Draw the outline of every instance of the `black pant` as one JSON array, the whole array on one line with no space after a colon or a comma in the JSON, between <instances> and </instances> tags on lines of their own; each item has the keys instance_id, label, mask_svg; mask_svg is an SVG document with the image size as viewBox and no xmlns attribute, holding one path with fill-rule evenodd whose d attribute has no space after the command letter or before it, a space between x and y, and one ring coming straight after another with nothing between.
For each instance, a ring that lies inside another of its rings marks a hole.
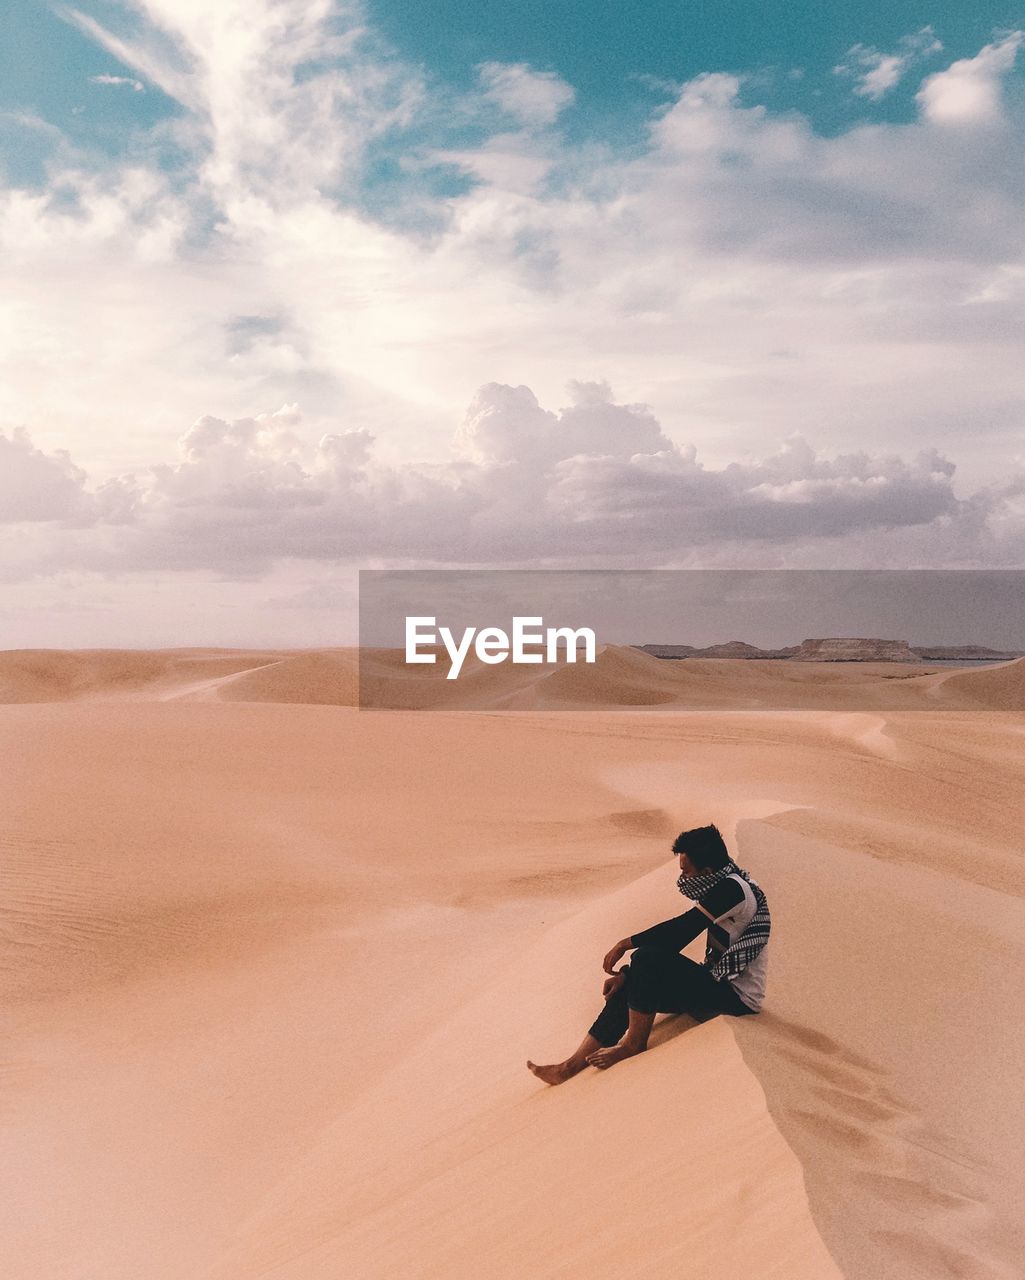
<instances>
[{"instance_id":1,"label":"black pant","mask_svg":"<svg viewBox=\"0 0 1025 1280\"><path fill-rule=\"evenodd\" d=\"M707 968L665 948L638 947L633 954L631 964L625 969L626 981L607 1001L604 1008L589 1030L589 1034L605 1047L617 1044L626 1032L630 1008L643 1013L687 1013L702 1019L722 1013L738 1016L755 1012L744 1003L728 981L715 979Z\"/></svg>"}]
</instances>

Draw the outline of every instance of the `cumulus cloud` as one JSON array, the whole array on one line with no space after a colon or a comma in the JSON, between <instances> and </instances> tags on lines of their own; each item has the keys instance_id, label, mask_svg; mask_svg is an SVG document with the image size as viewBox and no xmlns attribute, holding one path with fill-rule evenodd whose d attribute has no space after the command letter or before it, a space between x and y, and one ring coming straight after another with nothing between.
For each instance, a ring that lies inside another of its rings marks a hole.
<instances>
[{"instance_id":1,"label":"cumulus cloud","mask_svg":"<svg viewBox=\"0 0 1025 1280\"><path fill-rule=\"evenodd\" d=\"M16 428L10 437L0 433L0 522L7 523L78 519L85 515L91 504L85 490L86 473L74 464L65 450L47 454L33 446L25 428Z\"/></svg>"},{"instance_id":2,"label":"cumulus cloud","mask_svg":"<svg viewBox=\"0 0 1025 1280\"><path fill-rule=\"evenodd\" d=\"M571 385L571 403L556 413L543 408L529 388L490 384L479 389L456 436L453 456L444 464L385 463L366 429L328 433L312 444L296 405L248 419L201 418L181 437L178 462L153 465L145 475L116 477L93 489L67 456L34 450L24 433L0 441L14 483L2 509L7 523L60 522L77 526L74 539L47 541L45 559L26 562L26 572L63 569L212 571L233 579L264 576L286 560L294 563L509 564L531 561L559 564L673 564L705 549L714 558L727 548L759 558L769 547L830 560L868 536L880 538L907 530L973 529L972 546L961 545L960 558L992 552L990 519L1006 519L1008 502L1025 489L1025 481L958 500L952 486L954 466L934 450L909 459L858 452L829 458L795 435L766 457L714 467L700 462L695 448L675 445L646 406L619 404L605 383L583 382Z\"/></svg>"},{"instance_id":3,"label":"cumulus cloud","mask_svg":"<svg viewBox=\"0 0 1025 1280\"><path fill-rule=\"evenodd\" d=\"M927 78L917 96L925 118L937 124L973 126L995 123L1002 118L1001 88L1003 79L1014 65L1023 40L1023 32L1015 31L999 41L985 46L976 57L955 61L950 67Z\"/></svg>"},{"instance_id":4,"label":"cumulus cloud","mask_svg":"<svg viewBox=\"0 0 1025 1280\"><path fill-rule=\"evenodd\" d=\"M942 50L942 44L936 37L932 27L927 25L916 33L905 36L900 41L896 52L886 53L860 43L851 47L840 64L834 67L834 74L854 79L854 93L876 103L895 87L914 63Z\"/></svg>"},{"instance_id":5,"label":"cumulus cloud","mask_svg":"<svg viewBox=\"0 0 1025 1280\"><path fill-rule=\"evenodd\" d=\"M90 489L88 473L75 464L66 449L47 453L33 445L26 429L19 426L8 436L0 431L0 525L32 524L54 522L70 528L87 527L100 523L124 524L132 519L138 494L134 478L130 475L115 477Z\"/></svg>"},{"instance_id":6,"label":"cumulus cloud","mask_svg":"<svg viewBox=\"0 0 1025 1280\"><path fill-rule=\"evenodd\" d=\"M643 525L642 537L635 543L677 552L684 547L726 543L770 543L831 538L869 529L924 525L955 511L957 503L950 486L951 464L934 454L924 454L909 463L897 457L871 457L862 453L827 460L802 438L793 437L776 453L756 462L730 464L721 470L704 468L693 453L674 450L634 457L625 463L608 458L578 458L561 465L551 496L557 509L593 533L608 553L614 550L617 538L630 537Z\"/></svg>"},{"instance_id":7,"label":"cumulus cloud","mask_svg":"<svg viewBox=\"0 0 1025 1280\"><path fill-rule=\"evenodd\" d=\"M561 113L574 101L574 89L554 72L537 71L524 63L484 62L477 67L478 78L485 98L496 105L505 113L526 126L541 127L553 124Z\"/></svg>"},{"instance_id":8,"label":"cumulus cloud","mask_svg":"<svg viewBox=\"0 0 1025 1280\"><path fill-rule=\"evenodd\" d=\"M673 447L646 406L614 404L610 387L604 383L573 382L569 385L573 403L558 414L542 409L532 391L524 386L512 387L491 383L479 389L456 436L457 447L477 463L517 463L527 468L543 469L560 460L578 455L628 459L636 454L655 453Z\"/></svg>"}]
</instances>

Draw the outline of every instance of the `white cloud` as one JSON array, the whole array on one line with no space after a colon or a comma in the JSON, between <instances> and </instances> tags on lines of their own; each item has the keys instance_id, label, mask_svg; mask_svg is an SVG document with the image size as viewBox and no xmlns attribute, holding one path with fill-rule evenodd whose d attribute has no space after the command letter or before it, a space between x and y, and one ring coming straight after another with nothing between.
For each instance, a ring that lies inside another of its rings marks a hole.
<instances>
[{"instance_id":1,"label":"white cloud","mask_svg":"<svg viewBox=\"0 0 1025 1280\"><path fill-rule=\"evenodd\" d=\"M21 428L15 430L10 438L0 433L0 523L73 519L84 515L91 503L84 490L86 473L72 462L67 452L62 450L49 455L33 446L27 432Z\"/></svg>"},{"instance_id":2,"label":"white cloud","mask_svg":"<svg viewBox=\"0 0 1025 1280\"><path fill-rule=\"evenodd\" d=\"M121 38L88 15L72 9L66 16L110 53L187 109L193 130L192 145L203 153L200 176L219 200L239 218L264 216L266 203L291 202L322 184L344 182L346 165L357 158L365 141L407 120L421 92L421 77L408 66L374 56L375 46L358 4L315 0L223 0L215 5L167 0L136 0L135 5L149 25L131 38Z\"/></svg>"},{"instance_id":3,"label":"white cloud","mask_svg":"<svg viewBox=\"0 0 1025 1280\"><path fill-rule=\"evenodd\" d=\"M879 55L872 55L872 65L870 69L866 69L855 87L855 92L877 102L898 83L904 71L906 64L905 59L897 55Z\"/></svg>"},{"instance_id":4,"label":"white cloud","mask_svg":"<svg viewBox=\"0 0 1025 1280\"><path fill-rule=\"evenodd\" d=\"M943 47L930 26L925 26L916 33L902 37L896 52L885 53L865 44L856 44L849 49L842 63L833 68L835 74L855 79L854 92L874 102L880 100L896 86L915 62L941 51Z\"/></svg>"},{"instance_id":5,"label":"white cloud","mask_svg":"<svg viewBox=\"0 0 1025 1280\"><path fill-rule=\"evenodd\" d=\"M521 134L499 134L491 137L483 144L473 149L455 150L439 150L431 153L431 162L438 164L452 164L487 186L501 190L511 195L533 196L552 169L556 158L532 139Z\"/></svg>"},{"instance_id":6,"label":"white cloud","mask_svg":"<svg viewBox=\"0 0 1025 1280\"><path fill-rule=\"evenodd\" d=\"M1003 79L1014 66L1023 38L1022 32L1014 32L1002 40L984 47L974 58L955 61L950 67L929 77L924 83L917 96L925 118L940 125L983 125L998 122L1002 117L1001 88Z\"/></svg>"},{"instance_id":7,"label":"white cloud","mask_svg":"<svg viewBox=\"0 0 1025 1280\"><path fill-rule=\"evenodd\" d=\"M457 434L457 447L474 461L484 464L520 463L540 470L576 455L628 460L636 454L651 454L673 448L646 405L615 405L608 384L573 382L570 389L574 403L557 414L542 409L532 391L525 386L513 387L489 384L479 389Z\"/></svg>"},{"instance_id":8,"label":"white cloud","mask_svg":"<svg viewBox=\"0 0 1025 1280\"><path fill-rule=\"evenodd\" d=\"M925 82L920 119L819 136L806 119L742 102L739 76L699 75L652 115L648 137L625 154L548 129L566 95L553 81L518 77L529 106L501 117L478 85L462 99L384 52L356 11L336 22L328 5L288 0L228 0L216 6L145 0L146 33L126 39L79 22L141 78L177 98L183 111L124 149L129 161L60 154L45 188L0 190L0 236L6 279L0 302L0 422L25 422L47 458L66 448L89 474L85 512L101 484L122 525L93 523L79 553L107 566L197 564L253 573L284 554L503 558L519 554L685 556L683 537L707 555L817 555L898 554L918 532L967 527L964 503L1004 477L1024 413L1019 364L1023 142L1019 131L949 129L951 80L996 84L1013 62L1007 40ZM783 481L775 444L798 430L817 443L816 461ZM400 176L373 217L366 182L383 157ZM451 458L446 439L473 386L512 385L479 398ZM1001 563L1014 539L966 533L966 553ZM284 401L304 404L303 430L262 421L259 409ZM470 190L430 187L439 158L475 176ZM182 423L212 409L176 464L167 464ZM489 132L476 147L445 133L445 114ZM572 372L589 384L561 414L547 410ZM955 479L912 460L925 445L958 463ZM53 565L65 554L48 525L38 530ZM607 375L628 403L616 404L595 385ZM839 460L864 452L867 475ZM239 317L267 319L239 335ZM978 530L1003 522L987 508Z\"/></svg>"},{"instance_id":9,"label":"white cloud","mask_svg":"<svg viewBox=\"0 0 1025 1280\"><path fill-rule=\"evenodd\" d=\"M160 34L159 25L150 30L145 36L126 41L109 31L88 14L71 8L58 10L59 14L75 25L121 63L140 73L144 80L154 85L169 97L185 105L193 104L195 100L190 91L188 74L176 61L175 57L168 57L168 40Z\"/></svg>"},{"instance_id":10,"label":"white cloud","mask_svg":"<svg viewBox=\"0 0 1025 1280\"><path fill-rule=\"evenodd\" d=\"M1025 488L1025 480L960 501L952 491L953 464L932 450L908 460L859 452L829 458L795 435L767 456L714 467L700 462L695 449L671 442L646 406L617 404L604 383L576 383L571 388L572 404L556 413L542 408L529 388L491 384L478 390L455 440L455 454L443 464L387 464L376 456L372 434L361 428L327 434L312 446L295 405L242 421L203 416L181 438L179 462L154 464L145 475L117 477L94 489L65 454L49 455L33 448L23 432L0 444L14 482L4 512L9 524L54 524L56 532L36 535L22 546L22 575L82 570L121 574L142 571L212 571L231 579L260 578L285 562L355 564L366 559L403 564L461 563L668 564L700 552L714 559L730 547L733 555L757 559L768 548L787 548L796 557L849 555L863 536L973 526L972 545L960 545L959 557L984 559L993 553L990 518L1006 518L1006 503ZM59 534L60 526L75 526L74 536Z\"/></svg>"},{"instance_id":11,"label":"white cloud","mask_svg":"<svg viewBox=\"0 0 1025 1280\"><path fill-rule=\"evenodd\" d=\"M525 63L484 62L478 66L477 73L485 98L495 104L504 112L526 126L541 127L553 124L561 113L574 101L574 89L554 72L538 72Z\"/></svg>"},{"instance_id":12,"label":"white cloud","mask_svg":"<svg viewBox=\"0 0 1025 1280\"><path fill-rule=\"evenodd\" d=\"M106 74L100 74L89 77L90 83L105 86L122 86L131 88L135 92L144 92L145 87L141 81L128 77Z\"/></svg>"}]
</instances>

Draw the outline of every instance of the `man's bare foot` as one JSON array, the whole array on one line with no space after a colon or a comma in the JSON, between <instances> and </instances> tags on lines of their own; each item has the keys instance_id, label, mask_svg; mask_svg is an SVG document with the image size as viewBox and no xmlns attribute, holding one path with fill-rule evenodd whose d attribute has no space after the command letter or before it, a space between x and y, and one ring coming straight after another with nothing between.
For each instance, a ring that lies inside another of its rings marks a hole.
<instances>
[{"instance_id":1,"label":"man's bare foot","mask_svg":"<svg viewBox=\"0 0 1025 1280\"><path fill-rule=\"evenodd\" d=\"M574 1062L570 1060L557 1064L539 1065L527 1060L527 1066L532 1073L547 1084L556 1085L564 1082L586 1067L586 1062Z\"/></svg>"},{"instance_id":2,"label":"man's bare foot","mask_svg":"<svg viewBox=\"0 0 1025 1280\"><path fill-rule=\"evenodd\" d=\"M587 1061L592 1065L601 1069L605 1069L626 1058L633 1056L645 1050L647 1046L633 1045L625 1041L617 1045L597 1050L588 1056Z\"/></svg>"}]
</instances>

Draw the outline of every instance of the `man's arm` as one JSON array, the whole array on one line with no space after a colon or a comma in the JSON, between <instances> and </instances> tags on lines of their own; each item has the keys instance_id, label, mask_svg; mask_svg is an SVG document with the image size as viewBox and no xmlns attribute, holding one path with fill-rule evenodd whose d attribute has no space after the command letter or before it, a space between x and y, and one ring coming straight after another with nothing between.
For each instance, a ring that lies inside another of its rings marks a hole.
<instances>
[{"instance_id":1,"label":"man's arm","mask_svg":"<svg viewBox=\"0 0 1025 1280\"><path fill-rule=\"evenodd\" d=\"M655 925L632 936L631 947L649 946L669 949L676 952L680 951L704 931L714 917L702 910L699 905L695 905L692 909L681 915Z\"/></svg>"},{"instance_id":2,"label":"man's arm","mask_svg":"<svg viewBox=\"0 0 1025 1280\"><path fill-rule=\"evenodd\" d=\"M627 951L642 946L653 946L666 948L679 952L718 919L740 903L744 897L743 890L736 880L726 879L709 890L691 910L679 916L660 923L620 941L605 958L604 967L607 972L612 972L614 966Z\"/></svg>"}]
</instances>

